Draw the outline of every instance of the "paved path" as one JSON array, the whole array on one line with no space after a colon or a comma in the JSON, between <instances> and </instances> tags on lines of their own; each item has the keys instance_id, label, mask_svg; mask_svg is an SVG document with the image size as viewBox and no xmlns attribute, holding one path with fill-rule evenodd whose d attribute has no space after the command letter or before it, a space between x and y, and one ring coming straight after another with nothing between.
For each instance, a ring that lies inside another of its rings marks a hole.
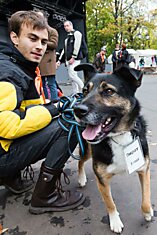
<instances>
[{"instance_id":1,"label":"paved path","mask_svg":"<svg viewBox=\"0 0 157 235\"><path fill-rule=\"evenodd\" d=\"M97 189L95 177L92 170L91 161L86 164L86 170L88 178L88 183L86 187L82 189L78 188L77 179L77 160L70 159L66 165L66 171L71 180L71 187L74 187L84 192L86 199L85 203L77 209L72 211L56 213L48 213L41 215L33 215L29 214L28 209L32 192L28 192L18 196L10 194L8 191L1 187L0 190L0 223L2 223L4 228L10 228L5 234L16 235L95 235L113 235L109 228L107 214L99 193ZM148 122L149 127L148 138L150 146L151 159L151 178L152 200L153 208L154 206L155 215L151 223L146 223L143 218L140 211L141 195L139 180L136 174L115 177L112 182L112 192L125 227L122 235L157 235L157 107L156 103L157 95L157 75L148 75L144 77L143 83L137 94L138 98L141 100L142 110ZM35 172L35 180L39 172L40 163L33 165ZM63 89L65 94L71 94L71 86L65 86L64 84ZM78 148L74 153L78 154Z\"/></svg>"}]
</instances>

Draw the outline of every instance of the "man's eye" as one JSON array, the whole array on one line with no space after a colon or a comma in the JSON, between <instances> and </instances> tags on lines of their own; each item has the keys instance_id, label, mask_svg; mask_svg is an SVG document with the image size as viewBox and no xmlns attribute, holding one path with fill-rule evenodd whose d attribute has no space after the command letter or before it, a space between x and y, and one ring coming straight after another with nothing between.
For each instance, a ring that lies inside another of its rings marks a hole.
<instances>
[{"instance_id":1,"label":"man's eye","mask_svg":"<svg viewBox=\"0 0 157 235\"><path fill-rule=\"evenodd\" d=\"M36 41L36 38L32 37L30 37L31 42L32 41Z\"/></svg>"},{"instance_id":2,"label":"man's eye","mask_svg":"<svg viewBox=\"0 0 157 235\"><path fill-rule=\"evenodd\" d=\"M47 45L47 41L42 41L42 45L45 45L43 46Z\"/></svg>"}]
</instances>

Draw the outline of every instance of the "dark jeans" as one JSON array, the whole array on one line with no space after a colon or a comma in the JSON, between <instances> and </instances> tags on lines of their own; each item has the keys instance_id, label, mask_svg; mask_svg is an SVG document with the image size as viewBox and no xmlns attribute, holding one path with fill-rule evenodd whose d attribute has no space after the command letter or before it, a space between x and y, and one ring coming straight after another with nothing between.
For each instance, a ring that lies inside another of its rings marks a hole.
<instances>
[{"instance_id":1,"label":"dark jeans","mask_svg":"<svg viewBox=\"0 0 157 235\"><path fill-rule=\"evenodd\" d=\"M55 75L51 75L49 76L42 76L42 80L44 93L47 100L49 97L49 96L47 88L49 88L51 98L50 96L50 100L54 101L58 100L58 91L55 78Z\"/></svg>"},{"instance_id":2,"label":"dark jeans","mask_svg":"<svg viewBox=\"0 0 157 235\"><path fill-rule=\"evenodd\" d=\"M117 65L117 63L116 62L113 62L113 73L115 69Z\"/></svg>"},{"instance_id":3,"label":"dark jeans","mask_svg":"<svg viewBox=\"0 0 157 235\"><path fill-rule=\"evenodd\" d=\"M0 177L4 177L14 175L21 170L22 170L27 166L45 158L45 165L49 167L57 169L63 168L70 155L68 151L68 139L67 137L68 133L62 129L58 123L57 119L54 119L48 126L41 130L27 136L16 139L11 145L8 152L4 153L0 158ZM77 139L74 133L70 144L71 151L73 151L77 144Z\"/></svg>"}]
</instances>

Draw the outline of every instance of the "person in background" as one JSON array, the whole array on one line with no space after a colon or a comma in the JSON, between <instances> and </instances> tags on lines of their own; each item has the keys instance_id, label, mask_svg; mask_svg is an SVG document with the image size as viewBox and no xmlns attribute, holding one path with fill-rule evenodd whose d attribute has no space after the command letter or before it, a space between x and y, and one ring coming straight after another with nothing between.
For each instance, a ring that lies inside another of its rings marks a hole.
<instances>
[{"instance_id":1,"label":"person in background","mask_svg":"<svg viewBox=\"0 0 157 235\"><path fill-rule=\"evenodd\" d=\"M9 28L10 42L1 42L0 45L0 100L0 165L0 184L8 188L14 193L19 194L29 190L33 186L25 182L21 177L21 171L30 165L35 163L42 159L44 160L41 165L40 172L37 182L32 195L29 211L35 214L54 211L64 211L72 209L82 204L85 198L81 192L74 190L69 191L64 191L61 184L61 175L64 174L63 169L70 156L69 149L69 144L72 152L73 152L78 142L75 133L72 133L72 137L70 143L68 143L68 132L63 129L58 122L58 117L60 114L57 108L57 103L50 102L42 105L40 97L36 89L35 82L36 75L35 71L43 56L47 48L49 27L45 18L33 11L18 11L12 15L9 21ZM66 123L67 129L70 125Z\"/></svg>"},{"instance_id":2,"label":"person in background","mask_svg":"<svg viewBox=\"0 0 157 235\"><path fill-rule=\"evenodd\" d=\"M136 60L134 56L132 55L128 56L130 57L129 60L130 60L129 67L134 68L136 68Z\"/></svg>"},{"instance_id":3,"label":"person in background","mask_svg":"<svg viewBox=\"0 0 157 235\"><path fill-rule=\"evenodd\" d=\"M97 53L93 63L94 66L99 73L101 73L105 72L105 67L107 62L106 55L106 46L103 46L100 51L101 52Z\"/></svg>"},{"instance_id":4,"label":"person in background","mask_svg":"<svg viewBox=\"0 0 157 235\"><path fill-rule=\"evenodd\" d=\"M145 64L144 57L141 57L139 61L139 66L140 68L144 67Z\"/></svg>"},{"instance_id":5,"label":"person in background","mask_svg":"<svg viewBox=\"0 0 157 235\"><path fill-rule=\"evenodd\" d=\"M151 58L152 62L151 66L154 67L156 66L156 59L154 54Z\"/></svg>"},{"instance_id":6,"label":"person in background","mask_svg":"<svg viewBox=\"0 0 157 235\"><path fill-rule=\"evenodd\" d=\"M155 61L156 67L157 65L157 56L155 54L154 56Z\"/></svg>"},{"instance_id":7,"label":"person in background","mask_svg":"<svg viewBox=\"0 0 157 235\"><path fill-rule=\"evenodd\" d=\"M129 56L130 58L130 56L126 48L126 44L123 43L122 46L121 50L118 52L118 66L121 66L125 64L129 64L131 62Z\"/></svg>"},{"instance_id":8,"label":"person in background","mask_svg":"<svg viewBox=\"0 0 157 235\"><path fill-rule=\"evenodd\" d=\"M58 90L56 82L56 76L55 78L56 72L56 49L58 45L58 34L57 30L49 26L49 40L47 44L47 49L39 65L39 67L42 79L43 88L46 100L47 99L49 99L55 102L56 101L58 101ZM39 10L39 11L36 10L38 14L40 14L47 19L47 17L43 12ZM49 94L50 92L50 96L49 98ZM49 88L49 92L48 90Z\"/></svg>"},{"instance_id":9,"label":"person in background","mask_svg":"<svg viewBox=\"0 0 157 235\"><path fill-rule=\"evenodd\" d=\"M117 66L119 61L118 60L118 54L120 51L120 45L118 44L116 44L115 49L112 54L113 70L114 71Z\"/></svg>"},{"instance_id":10,"label":"person in background","mask_svg":"<svg viewBox=\"0 0 157 235\"><path fill-rule=\"evenodd\" d=\"M70 78L72 82L72 89L74 94L82 92L82 87L83 89L84 84L80 77L79 77L77 72L73 69L78 65L79 65L82 59L83 59L83 55L81 49L82 37L82 33L77 30L74 30L73 25L71 21L66 20L64 23L64 28L65 30L68 34L67 38L65 39L64 48L62 51L60 56L56 64L57 64L57 67L60 66L62 60L64 56L65 58L65 64L67 67L68 73Z\"/></svg>"}]
</instances>

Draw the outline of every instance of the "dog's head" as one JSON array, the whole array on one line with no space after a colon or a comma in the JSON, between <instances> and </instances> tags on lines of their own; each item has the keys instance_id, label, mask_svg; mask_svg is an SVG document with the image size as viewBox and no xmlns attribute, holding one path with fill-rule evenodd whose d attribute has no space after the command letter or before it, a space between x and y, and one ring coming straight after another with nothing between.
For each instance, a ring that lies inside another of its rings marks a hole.
<instances>
[{"instance_id":1,"label":"dog's head","mask_svg":"<svg viewBox=\"0 0 157 235\"><path fill-rule=\"evenodd\" d=\"M85 139L92 144L96 144L101 142L106 136L110 136L130 130L134 124L135 119L139 115L140 107L138 102L134 95L136 90L141 84L143 73L138 70L124 66L116 70L111 74L101 74L96 72L94 67L90 64L81 64L74 68L77 71L83 70L84 72L85 84L83 90L84 98L74 109L75 116L77 121L86 127L82 134L84 139Z\"/></svg>"}]
</instances>

